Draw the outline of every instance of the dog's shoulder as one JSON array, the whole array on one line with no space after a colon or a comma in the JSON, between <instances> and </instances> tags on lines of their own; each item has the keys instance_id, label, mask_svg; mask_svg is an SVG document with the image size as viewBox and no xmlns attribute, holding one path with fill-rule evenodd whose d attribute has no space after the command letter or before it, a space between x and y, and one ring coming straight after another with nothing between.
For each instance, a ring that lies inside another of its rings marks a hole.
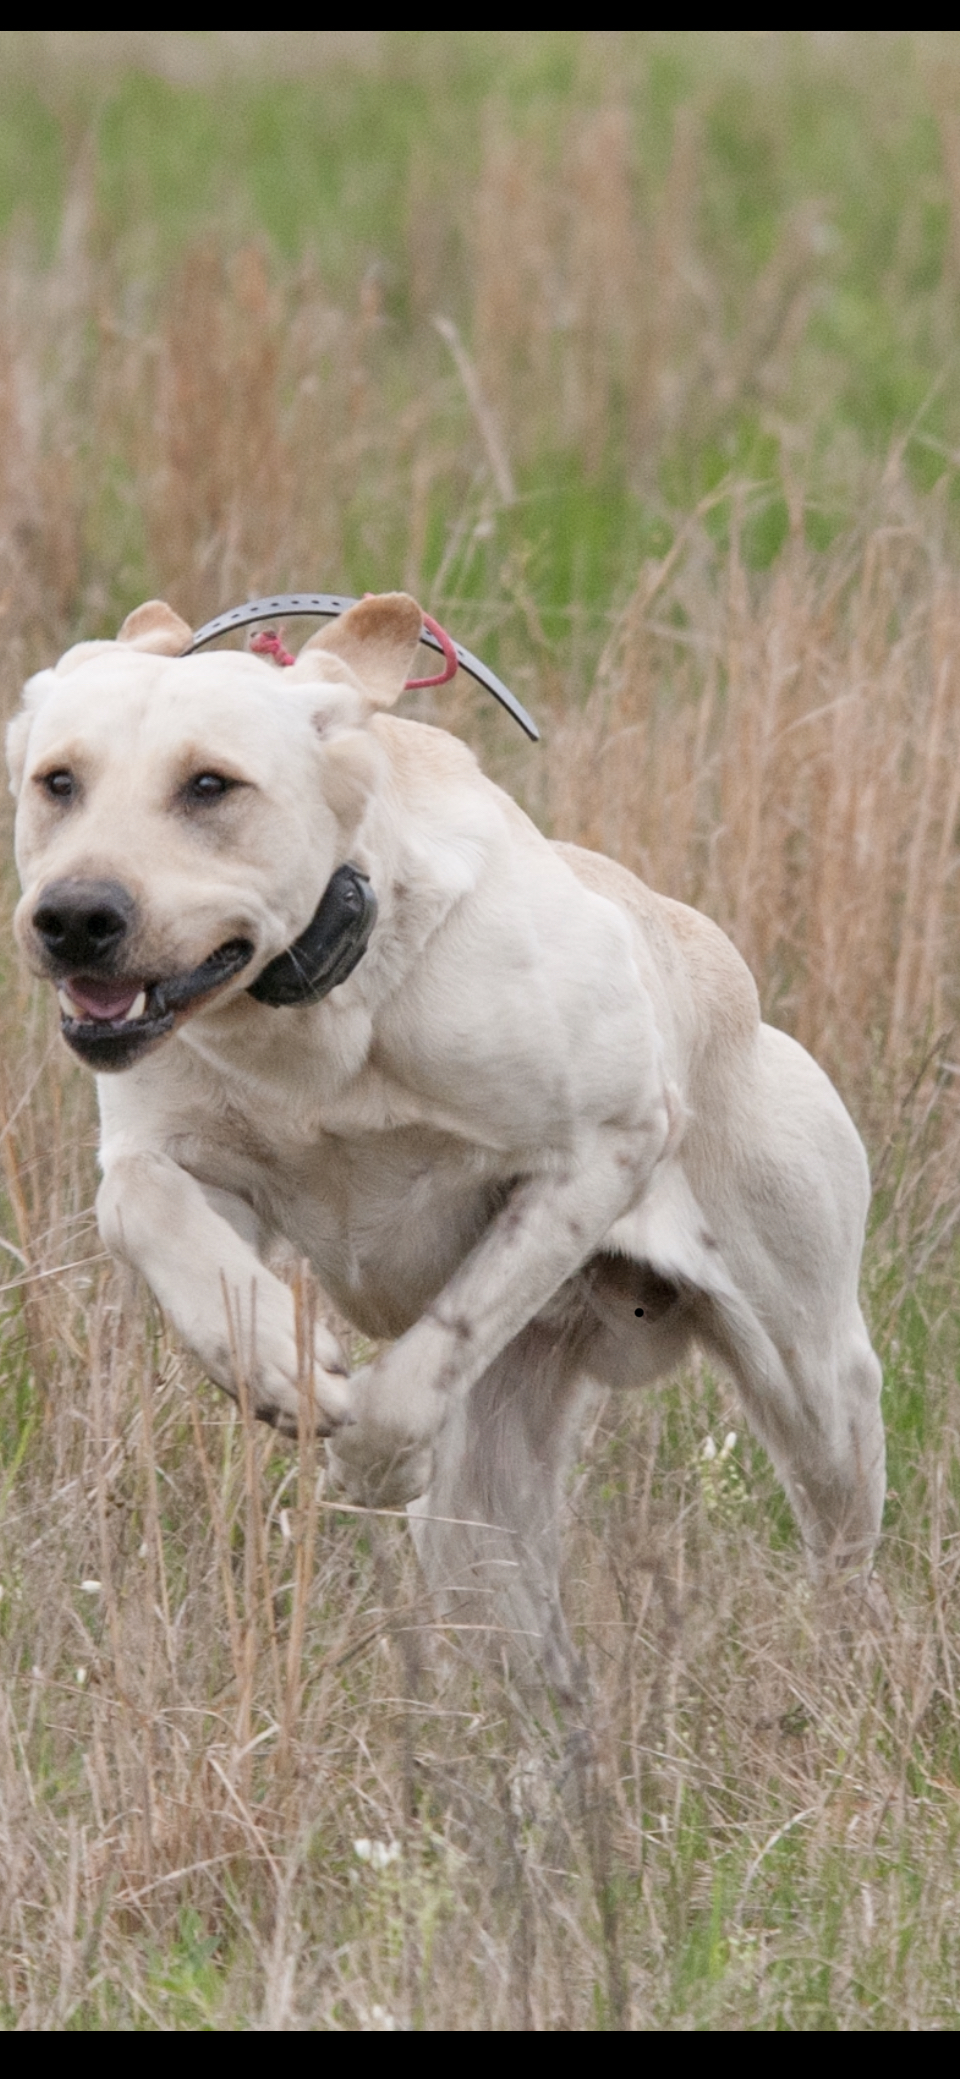
<instances>
[{"instance_id":1,"label":"dog's shoulder","mask_svg":"<svg viewBox=\"0 0 960 2079\"><path fill-rule=\"evenodd\" d=\"M403 791L418 795L444 791L451 785L484 789L485 781L474 754L464 742L443 728L378 711L366 725L387 757L395 781Z\"/></svg>"},{"instance_id":2,"label":"dog's shoulder","mask_svg":"<svg viewBox=\"0 0 960 2079\"><path fill-rule=\"evenodd\" d=\"M556 850L512 796L484 773L471 749L445 730L391 715L377 714L369 725L389 768L395 806L411 828L451 846L460 861L468 851L474 855L475 881L522 872L526 885L552 883L557 873Z\"/></svg>"},{"instance_id":3,"label":"dog's shoulder","mask_svg":"<svg viewBox=\"0 0 960 2079\"><path fill-rule=\"evenodd\" d=\"M708 1014L704 1032L737 1046L754 1041L760 1016L756 986L747 965L724 932L711 919L687 905L655 892L617 861L569 843L557 842L553 848L583 884L619 905L639 928L652 959L668 979L682 974L696 1001L699 1015Z\"/></svg>"}]
</instances>

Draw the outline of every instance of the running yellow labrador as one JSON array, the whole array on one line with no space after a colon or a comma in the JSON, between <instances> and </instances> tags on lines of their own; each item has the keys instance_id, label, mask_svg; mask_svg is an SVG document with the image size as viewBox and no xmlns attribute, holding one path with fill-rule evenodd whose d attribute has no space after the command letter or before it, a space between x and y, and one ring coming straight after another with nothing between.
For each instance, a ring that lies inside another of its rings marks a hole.
<instances>
[{"instance_id":1,"label":"running yellow labrador","mask_svg":"<svg viewBox=\"0 0 960 2079\"><path fill-rule=\"evenodd\" d=\"M862 1144L833 1086L798 1044L760 1021L754 983L733 947L708 919L650 891L610 860L546 839L449 733L390 716L417 650L422 611L404 593L366 599L306 644L291 669L236 651L183 657L191 630L157 601L130 615L115 642L83 643L31 680L8 738L23 892L15 930L30 967L58 988L65 1041L98 1072L102 1132L99 1219L105 1244L137 1267L210 1376L233 1392L238 1352L262 1418L296 1431L298 1366L293 1297L260 1253L279 1233L310 1260L339 1309L371 1337L396 1339L374 1363L350 1376L331 1333L315 1332L316 1415L348 1491L373 1501L408 1502L426 1576L448 1608L480 1610L571 1695L578 1675L558 1595L558 1499L578 1406L590 1384L643 1387L679 1362L694 1338L726 1365L792 1499L813 1572L868 1573L885 1494L879 1370L858 1305L858 1273L869 1186Z\"/></svg>"}]
</instances>

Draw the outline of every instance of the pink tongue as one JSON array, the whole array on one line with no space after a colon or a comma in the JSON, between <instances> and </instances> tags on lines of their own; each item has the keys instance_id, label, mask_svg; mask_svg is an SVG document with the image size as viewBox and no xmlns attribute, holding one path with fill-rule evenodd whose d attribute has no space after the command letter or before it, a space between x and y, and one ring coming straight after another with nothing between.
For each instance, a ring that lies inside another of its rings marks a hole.
<instances>
[{"instance_id":1,"label":"pink tongue","mask_svg":"<svg viewBox=\"0 0 960 2079\"><path fill-rule=\"evenodd\" d=\"M72 977L66 985L69 994L79 1009L95 1019L110 1020L125 1017L143 985L138 981L122 983L115 979Z\"/></svg>"}]
</instances>

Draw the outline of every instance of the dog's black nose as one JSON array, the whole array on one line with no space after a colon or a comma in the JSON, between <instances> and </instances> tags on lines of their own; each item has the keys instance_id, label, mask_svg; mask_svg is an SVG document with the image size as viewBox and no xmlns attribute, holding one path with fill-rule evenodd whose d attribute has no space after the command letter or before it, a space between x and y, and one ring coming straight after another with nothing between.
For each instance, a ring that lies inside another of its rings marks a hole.
<instances>
[{"instance_id":1,"label":"dog's black nose","mask_svg":"<svg viewBox=\"0 0 960 2079\"><path fill-rule=\"evenodd\" d=\"M120 884L110 881L73 878L48 885L33 914L33 925L46 950L64 973L86 971L107 965L115 955L132 922L134 906L131 896Z\"/></svg>"}]
</instances>

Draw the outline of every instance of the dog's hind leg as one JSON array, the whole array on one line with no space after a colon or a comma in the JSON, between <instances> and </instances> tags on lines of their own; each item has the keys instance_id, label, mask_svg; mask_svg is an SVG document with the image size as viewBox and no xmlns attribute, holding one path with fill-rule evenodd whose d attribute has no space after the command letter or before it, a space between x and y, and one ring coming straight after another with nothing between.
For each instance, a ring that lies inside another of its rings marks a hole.
<instances>
[{"instance_id":1,"label":"dog's hind leg","mask_svg":"<svg viewBox=\"0 0 960 2079\"><path fill-rule=\"evenodd\" d=\"M776 1338L781 1347L775 1353L748 1314L722 1303L706 1309L700 1339L722 1358L734 1376L749 1422L766 1448L785 1487L798 1522L811 1575L817 1582L843 1576L867 1578L879 1534L885 1494L885 1441L880 1409L881 1371L856 1304L837 1322L822 1321L806 1337ZM776 1336L777 1322L768 1318L767 1326Z\"/></svg>"},{"instance_id":2,"label":"dog's hind leg","mask_svg":"<svg viewBox=\"0 0 960 2079\"><path fill-rule=\"evenodd\" d=\"M836 1093L810 1057L784 1033L763 1026L758 1037L755 1076L742 1098L727 1156L702 1197L730 1284L719 1276L705 1314L705 1340L725 1356L737 1378L747 1414L773 1459L796 1512L813 1578L867 1577L879 1533L885 1490L885 1452L880 1407L881 1372L857 1301L860 1261L869 1197L869 1180L863 1147ZM704 1247L709 1291L711 1249Z\"/></svg>"},{"instance_id":3,"label":"dog's hind leg","mask_svg":"<svg viewBox=\"0 0 960 2079\"><path fill-rule=\"evenodd\" d=\"M630 1309L632 1278L641 1279L641 1256L666 1294L672 1284L678 1298L649 1328L651 1365L686 1333L718 1357L732 1375L751 1426L767 1450L792 1502L813 1578L868 1576L879 1532L885 1489L884 1437L880 1411L881 1374L857 1301L857 1283L867 1195L865 1162L849 1122L834 1098L835 1116L826 1120L832 1136L832 1167L815 1146L816 1115L801 1122L807 1130L800 1147L813 1153L806 1163L768 1131L753 1168L741 1149L739 1174L731 1168L712 1206L694 1198L678 1166L664 1172L637 1220L622 1223L622 1241L637 1250L637 1268L605 1258L596 1265L594 1303L612 1331ZM648 1341L646 1294L644 1316L637 1325L637 1384ZM617 1384L611 1364L601 1375Z\"/></svg>"},{"instance_id":4,"label":"dog's hind leg","mask_svg":"<svg viewBox=\"0 0 960 2079\"><path fill-rule=\"evenodd\" d=\"M559 1333L555 1321L544 1318L528 1325L452 1410L435 1444L434 1472L428 1492L409 1508L417 1552L439 1617L461 1631L465 1647L504 1661L524 1689L537 1690L545 1679L563 1707L581 1706L586 1696L585 1676L562 1613L559 1580L559 1518L562 1483L579 1409L585 1395L580 1336Z\"/></svg>"}]
</instances>

